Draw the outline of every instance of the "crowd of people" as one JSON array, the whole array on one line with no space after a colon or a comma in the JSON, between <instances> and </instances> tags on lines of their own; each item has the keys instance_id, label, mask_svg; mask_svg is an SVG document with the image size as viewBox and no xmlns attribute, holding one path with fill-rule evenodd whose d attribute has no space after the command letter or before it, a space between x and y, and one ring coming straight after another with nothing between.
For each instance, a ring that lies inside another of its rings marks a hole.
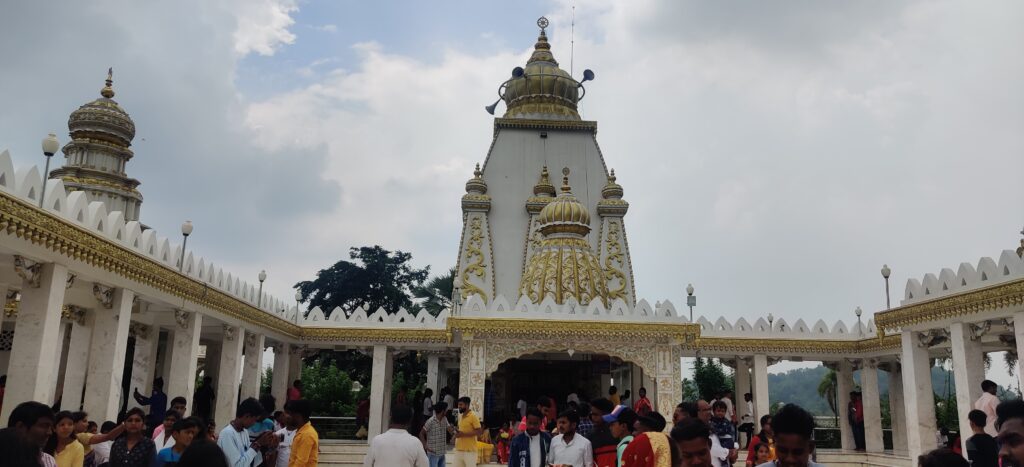
<instances>
[{"instance_id":1,"label":"crowd of people","mask_svg":"<svg viewBox=\"0 0 1024 467\"><path fill-rule=\"evenodd\" d=\"M450 459L455 467L468 467L493 461L491 447L499 464L515 467L730 467L742 459L747 467L821 467L815 460L814 416L795 404L784 405L773 415L765 415L755 422L751 393L745 394L740 408L733 404L731 391L721 391L713 401L684 402L677 405L669 422L655 410L641 387L638 400L627 406L613 389L608 396L586 402L572 392L560 412L552 398L540 396L531 404L520 398L514 407L517 418L497 430L496 442L491 445L489 431L471 409L469 397L458 398L454 408L443 402L434 403L429 392L423 401L422 412L402 404L393 407L388 431L372 439L364 467L442 467ZM983 397L976 406L992 410L991 417L979 408L970 412L973 435L966 441L967 457L945 445L916 459L918 467L996 467L1024 467L1024 401L992 402L992 398ZM863 450L863 409L858 394L852 394L848 414L858 450ZM419 415L426 417L424 424L414 425ZM995 396L987 381L984 393Z\"/></svg>"},{"instance_id":2,"label":"crowd of people","mask_svg":"<svg viewBox=\"0 0 1024 467\"><path fill-rule=\"evenodd\" d=\"M6 428L0 429L0 466L20 467L312 467L317 465L319 453L319 436L310 423L312 404L301 398L301 383L296 382L282 411L276 411L276 401L267 393L258 400L250 397L239 404L232 420L218 432L212 418L212 400L196 403L191 415L186 414L187 400L183 395L172 398L169 407L161 378L156 378L152 395L145 396L134 390L133 397L141 405L149 407L149 413L138 407L128 409L115 421L105 421L101 425L89 420L87 412L58 410L39 402L31 401L18 404L10 414ZM214 397L208 377L196 395Z\"/></svg>"}]
</instances>

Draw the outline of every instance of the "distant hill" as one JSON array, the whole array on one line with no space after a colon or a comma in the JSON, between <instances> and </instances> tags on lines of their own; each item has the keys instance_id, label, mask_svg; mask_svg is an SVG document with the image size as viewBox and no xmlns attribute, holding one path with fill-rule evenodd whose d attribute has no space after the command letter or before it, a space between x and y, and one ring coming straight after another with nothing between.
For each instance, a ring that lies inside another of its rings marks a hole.
<instances>
[{"instance_id":1,"label":"distant hill","mask_svg":"<svg viewBox=\"0 0 1024 467\"><path fill-rule=\"evenodd\" d=\"M773 374L768 374L769 397L770 403L774 405L780 402L787 403L794 403L803 407L816 415L829 416L833 415L826 401L818 395L817 389L823 377L829 370L823 366L811 368L791 370L785 373ZM952 374L948 371L939 367L933 367L931 372L933 389L938 395L955 394ZM887 397L889 372L879 371L879 388L883 397ZM859 371L854 373L855 383L859 386L860 382Z\"/></svg>"}]
</instances>

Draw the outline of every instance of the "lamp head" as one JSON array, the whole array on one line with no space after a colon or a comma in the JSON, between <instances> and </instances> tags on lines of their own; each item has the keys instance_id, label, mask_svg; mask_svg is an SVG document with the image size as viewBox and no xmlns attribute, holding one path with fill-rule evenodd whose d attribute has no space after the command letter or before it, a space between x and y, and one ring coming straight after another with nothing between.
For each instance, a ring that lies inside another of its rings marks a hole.
<instances>
[{"instance_id":1,"label":"lamp head","mask_svg":"<svg viewBox=\"0 0 1024 467\"><path fill-rule=\"evenodd\" d=\"M190 220L186 220L181 226L181 231L182 235L186 237L190 235L192 233L193 229L193 225Z\"/></svg>"},{"instance_id":2,"label":"lamp head","mask_svg":"<svg viewBox=\"0 0 1024 467\"><path fill-rule=\"evenodd\" d=\"M48 157L52 156L58 151L59 147L59 141L54 133L49 133L42 141L41 145L44 155ZM44 173L44 177L46 176Z\"/></svg>"},{"instance_id":3,"label":"lamp head","mask_svg":"<svg viewBox=\"0 0 1024 467\"><path fill-rule=\"evenodd\" d=\"M461 278L460 277L456 277L453 281L453 287L455 290L459 290L463 288L464 284Z\"/></svg>"},{"instance_id":4,"label":"lamp head","mask_svg":"<svg viewBox=\"0 0 1024 467\"><path fill-rule=\"evenodd\" d=\"M686 288L687 295L691 296L694 294L694 290L695 290L692 284L688 284L688 285Z\"/></svg>"},{"instance_id":5,"label":"lamp head","mask_svg":"<svg viewBox=\"0 0 1024 467\"><path fill-rule=\"evenodd\" d=\"M297 290L295 294L295 300L298 302L302 301L303 297L303 296L302 292Z\"/></svg>"},{"instance_id":6,"label":"lamp head","mask_svg":"<svg viewBox=\"0 0 1024 467\"><path fill-rule=\"evenodd\" d=\"M772 313L769 313L767 318L768 318L769 323L772 323L774 321L774 317Z\"/></svg>"},{"instance_id":7,"label":"lamp head","mask_svg":"<svg viewBox=\"0 0 1024 467\"><path fill-rule=\"evenodd\" d=\"M855 313L859 320L862 314L862 310L861 307L857 306L855 310Z\"/></svg>"},{"instance_id":8,"label":"lamp head","mask_svg":"<svg viewBox=\"0 0 1024 467\"><path fill-rule=\"evenodd\" d=\"M261 283L265 281L267 277L265 270L261 270L258 276L259 282L261 282Z\"/></svg>"},{"instance_id":9,"label":"lamp head","mask_svg":"<svg viewBox=\"0 0 1024 467\"><path fill-rule=\"evenodd\" d=\"M887 279L889 278L891 273L891 269L886 265L888 264L884 264L881 270L881 275L882 273L883 278Z\"/></svg>"}]
</instances>

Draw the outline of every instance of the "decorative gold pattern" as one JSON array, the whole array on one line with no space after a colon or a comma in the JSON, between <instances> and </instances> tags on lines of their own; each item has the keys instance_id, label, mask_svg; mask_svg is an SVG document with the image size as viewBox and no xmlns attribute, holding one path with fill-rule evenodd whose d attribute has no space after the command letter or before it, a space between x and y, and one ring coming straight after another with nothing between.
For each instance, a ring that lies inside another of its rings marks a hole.
<instances>
[{"instance_id":1,"label":"decorative gold pattern","mask_svg":"<svg viewBox=\"0 0 1024 467\"><path fill-rule=\"evenodd\" d=\"M239 299L197 280L190 278L167 266L52 214L45 212L6 192L0 192L0 230L76 260L105 270L234 318L281 332L292 337L300 337L299 327L282 318L265 312Z\"/></svg>"},{"instance_id":2,"label":"decorative gold pattern","mask_svg":"<svg viewBox=\"0 0 1024 467\"><path fill-rule=\"evenodd\" d=\"M608 222L608 232L606 240L606 256L604 262L604 266L607 276L608 297L610 301L621 298L625 300L625 291L627 283L625 274L622 269L625 265L624 254L619 238L620 230L620 224L613 219Z\"/></svg>"},{"instance_id":3,"label":"decorative gold pattern","mask_svg":"<svg viewBox=\"0 0 1024 467\"><path fill-rule=\"evenodd\" d=\"M593 121L569 120L549 120L516 118L496 118L494 124L495 133L501 129L551 130L588 131L594 133L597 131L597 122Z\"/></svg>"},{"instance_id":4,"label":"decorative gold pattern","mask_svg":"<svg viewBox=\"0 0 1024 467\"><path fill-rule=\"evenodd\" d=\"M700 335L700 325L685 323L653 323L631 322L595 321L544 320L544 326L523 326L522 319L508 318L485 318L451 317L447 323L449 332L472 333L475 338L482 337L513 339L558 339L571 342L596 341L603 339L613 339L629 341L643 340L650 342L682 342L693 341Z\"/></svg>"},{"instance_id":5,"label":"decorative gold pattern","mask_svg":"<svg viewBox=\"0 0 1024 467\"><path fill-rule=\"evenodd\" d=\"M430 329L398 329L342 327L338 328L318 327L304 327L302 334L303 340L317 342L371 342L394 343L430 343L445 344L451 342L450 333L443 329L434 330Z\"/></svg>"},{"instance_id":6,"label":"decorative gold pattern","mask_svg":"<svg viewBox=\"0 0 1024 467\"><path fill-rule=\"evenodd\" d=\"M83 188L103 187L121 191L128 192L133 194L140 195L140 193L137 189L127 185L119 184L115 182L89 177L60 176L60 179L64 181L66 185L79 185Z\"/></svg>"},{"instance_id":7,"label":"decorative gold pattern","mask_svg":"<svg viewBox=\"0 0 1024 467\"><path fill-rule=\"evenodd\" d=\"M1008 282L932 300L879 312L875 314L875 321L877 329L893 330L912 325L975 314L980 312L1024 304L1024 278Z\"/></svg>"},{"instance_id":8,"label":"decorative gold pattern","mask_svg":"<svg viewBox=\"0 0 1024 467\"><path fill-rule=\"evenodd\" d=\"M738 354L753 354L757 353L778 354L821 354L854 355L864 353L886 351L900 348L900 335L889 335L884 337L845 341L817 339L749 338L700 337L694 344L683 346L691 350L698 350L708 352L718 352Z\"/></svg>"},{"instance_id":9,"label":"decorative gold pattern","mask_svg":"<svg viewBox=\"0 0 1024 467\"><path fill-rule=\"evenodd\" d=\"M468 263L462 272L461 278L463 282L462 295L463 299L466 299L474 294L480 295L485 302L488 300L487 292L472 283L471 277L474 277L482 282L486 283L486 267L484 255L481 249L483 245L483 219L479 216L475 216L470 219L470 236L465 248L465 256Z\"/></svg>"}]
</instances>

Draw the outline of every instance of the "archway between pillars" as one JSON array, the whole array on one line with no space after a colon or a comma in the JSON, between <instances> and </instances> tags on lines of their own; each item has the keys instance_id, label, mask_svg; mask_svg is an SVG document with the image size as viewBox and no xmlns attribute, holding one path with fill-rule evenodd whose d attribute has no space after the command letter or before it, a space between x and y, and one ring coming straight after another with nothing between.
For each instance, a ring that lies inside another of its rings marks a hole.
<instances>
[{"instance_id":1,"label":"archway between pillars","mask_svg":"<svg viewBox=\"0 0 1024 467\"><path fill-rule=\"evenodd\" d=\"M675 406L682 398L681 371L680 361L681 347L676 344L650 343L628 343L612 341L596 342L578 342L568 343L564 341L527 339L521 340L491 339L482 338L464 339L460 363L460 392L470 397L472 410L482 416L486 380L505 361L537 353L567 352L571 349L576 352L608 355L637 365L655 381L655 388L647 388L649 395L655 395L655 408L669 420Z\"/></svg>"}]
</instances>

